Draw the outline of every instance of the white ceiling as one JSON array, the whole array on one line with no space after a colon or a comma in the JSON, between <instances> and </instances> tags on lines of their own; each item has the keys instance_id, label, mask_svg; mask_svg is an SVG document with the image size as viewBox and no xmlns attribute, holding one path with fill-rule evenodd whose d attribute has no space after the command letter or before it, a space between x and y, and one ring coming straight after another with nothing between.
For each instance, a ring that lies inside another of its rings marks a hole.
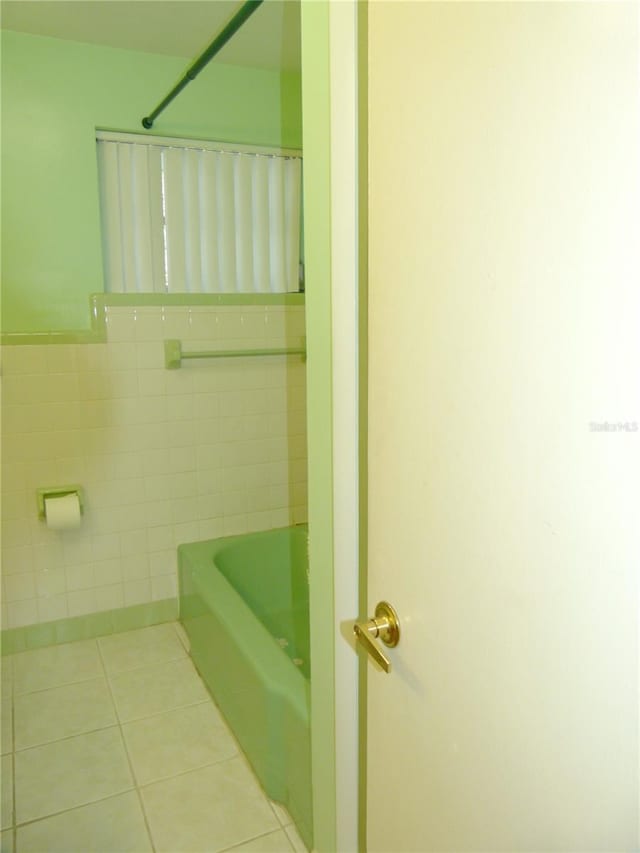
<instances>
[{"instance_id":1,"label":"white ceiling","mask_svg":"<svg viewBox=\"0 0 640 853\"><path fill-rule=\"evenodd\" d=\"M210 43L243 4L243 0L2 0L0 7L2 28L51 37L195 59ZM300 70L300 0L265 0L222 49L214 61L224 63L271 69Z\"/></svg>"}]
</instances>

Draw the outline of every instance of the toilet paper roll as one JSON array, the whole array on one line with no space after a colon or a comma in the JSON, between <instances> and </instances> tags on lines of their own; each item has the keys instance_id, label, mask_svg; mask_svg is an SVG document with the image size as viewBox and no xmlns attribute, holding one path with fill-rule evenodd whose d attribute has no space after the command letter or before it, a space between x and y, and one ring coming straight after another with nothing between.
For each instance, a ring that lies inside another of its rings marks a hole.
<instances>
[{"instance_id":1,"label":"toilet paper roll","mask_svg":"<svg viewBox=\"0 0 640 853\"><path fill-rule=\"evenodd\" d=\"M45 511L46 523L49 528L55 530L66 530L80 527L81 519L80 502L77 494L73 493L68 495L46 498L44 502L45 506Z\"/></svg>"}]
</instances>

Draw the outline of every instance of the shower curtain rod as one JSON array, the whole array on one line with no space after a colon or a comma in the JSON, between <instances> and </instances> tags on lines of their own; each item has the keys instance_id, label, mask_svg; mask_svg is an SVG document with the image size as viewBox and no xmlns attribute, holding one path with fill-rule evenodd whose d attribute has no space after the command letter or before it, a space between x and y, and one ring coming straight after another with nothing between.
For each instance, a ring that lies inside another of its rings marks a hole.
<instances>
[{"instance_id":1,"label":"shower curtain rod","mask_svg":"<svg viewBox=\"0 0 640 853\"><path fill-rule=\"evenodd\" d=\"M235 15L195 62L189 67L184 76L152 112L141 120L144 128L150 129L155 119L171 102L200 72L231 38L243 24L256 10L262 4L263 0L247 0Z\"/></svg>"}]
</instances>

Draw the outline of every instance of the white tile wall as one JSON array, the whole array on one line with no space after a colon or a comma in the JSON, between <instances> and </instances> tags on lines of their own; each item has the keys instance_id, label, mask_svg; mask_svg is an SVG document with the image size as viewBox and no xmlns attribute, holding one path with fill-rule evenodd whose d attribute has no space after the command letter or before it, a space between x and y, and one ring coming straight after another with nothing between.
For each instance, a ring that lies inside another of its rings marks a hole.
<instances>
[{"instance_id":1,"label":"white tile wall","mask_svg":"<svg viewBox=\"0 0 640 853\"><path fill-rule=\"evenodd\" d=\"M174 597L177 593L176 546L182 542L275 527L306 520L305 364L301 359L280 357L186 361L178 371L164 369L163 339L179 338L186 350L297 346L304 335L304 307L107 307L107 344L3 347L2 476L2 627L9 628ZM35 489L78 482L85 488L86 510L80 530L53 532L37 519Z\"/></svg>"}]
</instances>

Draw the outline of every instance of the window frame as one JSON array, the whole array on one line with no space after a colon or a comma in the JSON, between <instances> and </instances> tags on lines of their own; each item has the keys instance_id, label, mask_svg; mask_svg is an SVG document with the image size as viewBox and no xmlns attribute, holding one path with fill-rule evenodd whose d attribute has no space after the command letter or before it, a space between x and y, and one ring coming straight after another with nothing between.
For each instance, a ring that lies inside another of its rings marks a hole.
<instances>
[{"instance_id":1,"label":"window frame","mask_svg":"<svg viewBox=\"0 0 640 853\"><path fill-rule=\"evenodd\" d=\"M198 150L205 150L217 152L252 154L266 156L274 156L303 160L303 149L273 147L222 141L192 137L171 137L152 134L124 132L95 128L95 140L115 142L152 145L162 147L188 148Z\"/></svg>"},{"instance_id":2,"label":"window frame","mask_svg":"<svg viewBox=\"0 0 640 853\"><path fill-rule=\"evenodd\" d=\"M160 135L153 133L128 132L96 127L94 131L96 150L101 142L107 142L160 148L165 149L190 150L200 152L210 152L274 158L300 161L300 173L299 256L299 284L297 290L281 291L291 293L304 292L304 207L303 154L302 149L276 146L267 146L193 137L180 137ZM153 290L144 290L139 293L188 293L192 291L173 291L167 288L158 288ZM103 293L133 293L134 291L107 290L106 271ZM166 242L163 237L164 263L162 268L166 271ZM231 293L243 291L228 291Z\"/></svg>"}]
</instances>

